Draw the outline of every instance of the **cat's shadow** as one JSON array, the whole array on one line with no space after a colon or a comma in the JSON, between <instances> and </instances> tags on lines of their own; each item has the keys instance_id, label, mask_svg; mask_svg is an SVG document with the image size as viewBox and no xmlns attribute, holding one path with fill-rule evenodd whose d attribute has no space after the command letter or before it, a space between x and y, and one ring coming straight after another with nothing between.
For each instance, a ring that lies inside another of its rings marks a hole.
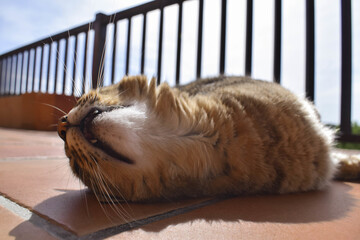
<instances>
[{"instance_id":1,"label":"cat's shadow","mask_svg":"<svg viewBox=\"0 0 360 240\"><path fill-rule=\"evenodd\" d=\"M215 204L206 206L194 211L150 224L140 227L145 231L158 232L170 225L175 225L200 220L204 220L211 223L215 221L231 222L235 223L241 221L260 223L285 223L298 224L320 222L326 222L340 219L346 216L356 204L356 199L352 196L350 191L353 187L346 183L334 182L331 187L325 190L294 194L239 197L226 199Z\"/></svg>"},{"instance_id":2,"label":"cat's shadow","mask_svg":"<svg viewBox=\"0 0 360 240\"><path fill-rule=\"evenodd\" d=\"M109 220L103 212L103 207L111 215L111 206L104 205L100 206L93 197L84 191L80 195L79 191L68 191L63 194L47 199L33 208L42 213L46 212L50 218L58 213L56 222L62 222L71 229L82 228L80 235L90 234L91 230L97 231L111 226L118 225L109 232L102 231L104 235L108 237L130 229L136 227L148 232L159 232L171 225L190 223L194 221L201 220L212 223L218 221L235 223L241 221L261 223L269 222L276 223L302 223L323 222L336 220L345 217L357 200L352 195L351 191L353 187L347 183L333 182L331 186L325 190L295 194L280 195L250 196L230 198L221 200L215 203L204 206L191 211L186 211L186 207L181 211L166 215L159 213L163 206L174 203L135 204L123 205L127 213L135 218L139 216L159 216L150 218L144 217L139 221L132 219L128 219L129 224L113 224L117 221ZM11 231L10 235L18 238L23 232L28 222L35 224L37 220L33 217L28 221L20 224ZM88 195L86 204L84 194ZM84 231L85 224L87 231Z\"/></svg>"}]
</instances>

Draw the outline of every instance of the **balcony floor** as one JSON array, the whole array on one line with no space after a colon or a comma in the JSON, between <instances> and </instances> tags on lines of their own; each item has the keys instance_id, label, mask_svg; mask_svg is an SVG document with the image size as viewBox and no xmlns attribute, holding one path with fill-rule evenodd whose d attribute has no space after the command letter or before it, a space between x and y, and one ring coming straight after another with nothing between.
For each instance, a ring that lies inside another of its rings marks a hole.
<instances>
[{"instance_id":1,"label":"balcony floor","mask_svg":"<svg viewBox=\"0 0 360 240\"><path fill-rule=\"evenodd\" d=\"M116 210L109 204L98 204L96 199L72 174L63 150L63 143L55 132L44 132L8 129L0 128L0 239L135 239L360 239L360 183L333 182L329 188L323 191L295 194L239 197L224 199L214 199L210 198L149 204L118 204ZM341 151L347 154L360 154L360 151Z\"/></svg>"}]
</instances>

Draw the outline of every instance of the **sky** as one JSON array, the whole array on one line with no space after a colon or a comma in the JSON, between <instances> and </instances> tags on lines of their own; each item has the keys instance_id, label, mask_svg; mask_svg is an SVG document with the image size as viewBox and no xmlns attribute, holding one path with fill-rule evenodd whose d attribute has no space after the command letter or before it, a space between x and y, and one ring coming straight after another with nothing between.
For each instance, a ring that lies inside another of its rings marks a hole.
<instances>
[{"instance_id":1,"label":"sky","mask_svg":"<svg viewBox=\"0 0 360 240\"><path fill-rule=\"evenodd\" d=\"M100 1L92 0L51 0L0 0L0 54L85 23L93 21L97 12L109 14L135 6L149 1L139 0L104 0ZM340 0L316 0L315 5L315 78L316 83L315 103L325 123L339 124L340 115L340 43ZM282 58L281 73L282 85L299 95L304 95L305 79L305 0L283 0L282 31ZM252 76L257 79L271 80L273 65L273 20L274 4L273 0L254 0L253 59L252 65L253 69ZM228 0L226 68L226 75L244 75L245 33L245 18L246 0ZM146 56L145 74L150 77L156 74L157 63L156 58L157 54L158 30L159 11L148 13L148 20L146 52L141 54L141 37L142 15L132 18L130 74L137 74L141 71L138 62L142 54ZM219 73L220 17L221 0L205 0L202 74L204 76L215 76ZM196 1L186 1L184 5L183 30L182 36L181 83L189 82L195 78L196 68L196 48L197 40L196 29L198 5ZM178 6L173 6L165 9L162 81L167 81L170 85L174 85L175 71L177 22ZM353 60L352 69L353 73L352 120L360 123L360 1L352 0L352 7ZM115 77L118 81L125 73L125 54L127 20L118 22L118 36L117 61ZM110 57L112 40L108 39L105 60L109 61ZM110 65L105 63L105 84L109 84ZM113 27L111 23L108 28L108 34L112 35Z\"/></svg>"}]
</instances>

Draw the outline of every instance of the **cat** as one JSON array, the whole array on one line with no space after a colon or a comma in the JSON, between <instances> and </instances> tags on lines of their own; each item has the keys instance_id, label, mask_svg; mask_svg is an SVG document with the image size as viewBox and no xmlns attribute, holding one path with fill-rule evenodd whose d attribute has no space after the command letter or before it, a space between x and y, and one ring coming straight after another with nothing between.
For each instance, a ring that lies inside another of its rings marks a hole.
<instances>
[{"instance_id":1,"label":"cat","mask_svg":"<svg viewBox=\"0 0 360 240\"><path fill-rule=\"evenodd\" d=\"M278 84L244 77L231 77L221 76L216 78L200 79L187 85L170 88L168 84L163 83L157 87L155 78L151 79L150 84L145 76L125 76L118 84L92 90L81 97L73 109L59 120L58 133L65 142L65 152L69 159L72 172L100 198L110 201L117 199L135 202L154 201L165 199L226 195L240 195L270 193L281 194L323 189L335 177L341 178L345 173L337 171L331 155L334 133L320 122L320 117L312 103L293 94ZM352 165L359 167L358 163Z\"/></svg>"}]
</instances>

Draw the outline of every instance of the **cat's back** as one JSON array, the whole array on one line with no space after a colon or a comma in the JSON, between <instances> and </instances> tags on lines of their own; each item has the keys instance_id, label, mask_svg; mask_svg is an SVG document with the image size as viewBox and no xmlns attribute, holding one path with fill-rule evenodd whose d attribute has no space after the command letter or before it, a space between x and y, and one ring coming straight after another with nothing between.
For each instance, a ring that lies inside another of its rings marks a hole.
<instances>
[{"instance_id":1,"label":"cat's back","mask_svg":"<svg viewBox=\"0 0 360 240\"><path fill-rule=\"evenodd\" d=\"M239 144L234 144L230 151L236 160L240 154L238 149L245 137L248 141L252 140L252 144L248 145L246 151L261 155L258 161L264 166L271 166L272 170L262 172L268 175L266 179L276 183L278 192L288 192L320 188L326 184L332 173L329 152L332 140L331 132L322 125L315 107L307 100L297 96L278 84L259 80L253 80L248 77L219 77L217 78L201 79L196 82L180 87L179 90L195 97L200 95L218 99L227 110L230 116L229 121L233 121L234 129L240 137ZM244 132L248 132L245 136L240 135ZM260 181L259 177L252 182ZM237 119L246 119L241 122ZM249 175L260 176L254 173Z\"/></svg>"},{"instance_id":2,"label":"cat's back","mask_svg":"<svg viewBox=\"0 0 360 240\"><path fill-rule=\"evenodd\" d=\"M259 112L264 116L267 115L277 115L285 112L290 118L293 114L297 118L305 115L319 120L319 116L316 110L311 103L306 100L295 95L280 85L276 83L259 80L255 80L249 77L233 77L219 76L221 77L201 79L186 85L177 87L180 91L185 92L191 96L195 96L199 95L213 97L220 99L225 102L229 99L233 99L239 103L247 112L248 116L255 115Z\"/></svg>"},{"instance_id":3,"label":"cat's back","mask_svg":"<svg viewBox=\"0 0 360 240\"><path fill-rule=\"evenodd\" d=\"M260 80L255 80L249 77L233 77L219 76L221 77L208 78L200 79L189 84L177 87L180 91L188 93L190 96L201 95L216 95L220 97L227 95L231 95L239 99L243 98L247 98L247 100L256 100L264 102L268 101L269 104L294 103L298 102L298 98L293 94L289 91L281 86L279 84Z\"/></svg>"}]
</instances>

